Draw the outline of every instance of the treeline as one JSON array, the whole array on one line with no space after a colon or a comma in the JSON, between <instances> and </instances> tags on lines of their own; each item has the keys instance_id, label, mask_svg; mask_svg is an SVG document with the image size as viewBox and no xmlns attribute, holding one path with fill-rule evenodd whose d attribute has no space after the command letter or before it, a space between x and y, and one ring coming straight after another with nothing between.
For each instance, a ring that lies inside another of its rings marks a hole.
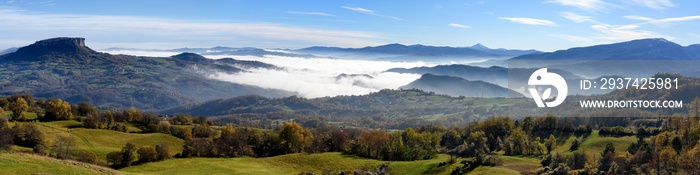
<instances>
[{"instance_id":1,"label":"treeline","mask_svg":"<svg viewBox=\"0 0 700 175\"><path fill-rule=\"evenodd\" d=\"M592 158L575 149L579 140L574 141L571 150L574 154L565 154L555 153L545 156L541 162L543 168L538 170L537 173L546 174L700 174L700 127L700 118L697 117L700 112L700 98L696 97L688 106L688 115L676 114L664 118L659 128L641 126L615 127L601 127L599 134L603 136L637 136L637 141L632 143L624 150L617 150L612 142L606 144L603 151ZM632 129L636 127L636 132Z\"/></svg>"}]
</instances>

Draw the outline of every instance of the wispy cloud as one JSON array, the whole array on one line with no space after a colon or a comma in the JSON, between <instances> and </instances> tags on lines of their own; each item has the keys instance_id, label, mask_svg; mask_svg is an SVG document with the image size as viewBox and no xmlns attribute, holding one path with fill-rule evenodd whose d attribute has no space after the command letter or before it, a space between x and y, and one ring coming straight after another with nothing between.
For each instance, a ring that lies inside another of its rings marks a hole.
<instances>
[{"instance_id":1,"label":"wispy cloud","mask_svg":"<svg viewBox=\"0 0 700 175\"><path fill-rule=\"evenodd\" d=\"M117 43L125 41L134 42L185 42L187 47L224 45L239 44L238 46L281 47L295 47L315 45L337 45L345 47L355 47L371 45L378 45L384 43L376 41L382 37L374 33L355 31L319 29L271 23L260 23L225 21L180 20L165 18L130 16L71 14L50 14L12 9L0 9L0 38L12 39L30 36L37 39L43 39L47 37L64 36L79 36L89 38L94 42L100 40ZM125 46L113 45L108 47L123 47ZM160 48L157 44L152 47Z\"/></svg>"},{"instance_id":2,"label":"wispy cloud","mask_svg":"<svg viewBox=\"0 0 700 175\"><path fill-rule=\"evenodd\" d=\"M565 18L575 22L577 23L590 22L597 22L591 18L592 17L580 15L576 13L570 12L560 12L560 15Z\"/></svg>"},{"instance_id":3,"label":"wispy cloud","mask_svg":"<svg viewBox=\"0 0 700 175\"><path fill-rule=\"evenodd\" d=\"M545 3L554 3L566 6L570 6L578 8L583 10L590 11L596 11L601 10L607 7L611 7L616 5L605 2L601 0L548 0L550 1L545 1Z\"/></svg>"},{"instance_id":4,"label":"wispy cloud","mask_svg":"<svg viewBox=\"0 0 700 175\"><path fill-rule=\"evenodd\" d=\"M380 17L392 19L397 20L404 20L402 19L397 17L380 14L375 12L375 11L369 9L358 7L342 6L340 7L346 9L351 10L357 12L366 14Z\"/></svg>"},{"instance_id":5,"label":"wispy cloud","mask_svg":"<svg viewBox=\"0 0 700 175\"><path fill-rule=\"evenodd\" d=\"M471 26L460 24L455 23L451 23L447 25L453 27L468 29L472 27Z\"/></svg>"},{"instance_id":6,"label":"wispy cloud","mask_svg":"<svg viewBox=\"0 0 700 175\"><path fill-rule=\"evenodd\" d=\"M293 14L304 15L309 15L326 16L334 16L334 15L326 13L320 12L309 12L293 11L286 11L285 13Z\"/></svg>"},{"instance_id":7,"label":"wispy cloud","mask_svg":"<svg viewBox=\"0 0 700 175\"><path fill-rule=\"evenodd\" d=\"M513 22L522 24L533 25L553 26L556 26L556 23L548 20L539 19L531 18L524 18L506 17L500 17L499 19L507 20Z\"/></svg>"},{"instance_id":8,"label":"wispy cloud","mask_svg":"<svg viewBox=\"0 0 700 175\"><path fill-rule=\"evenodd\" d=\"M637 39L650 38L665 38L671 40L675 39L674 37L670 36L663 35L652 31L637 29L641 26L637 25L619 25L601 24L597 24L590 27L598 32L595 37L597 39L614 42L625 41Z\"/></svg>"},{"instance_id":9,"label":"wispy cloud","mask_svg":"<svg viewBox=\"0 0 700 175\"><path fill-rule=\"evenodd\" d=\"M668 0L623 0L624 2L635 5L642 6L658 10L661 10L672 7L675 7L675 4Z\"/></svg>"},{"instance_id":10,"label":"wispy cloud","mask_svg":"<svg viewBox=\"0 0 700 175\"><path fill-rule=\"evenodd\" d=\"M641 16L631 15L627 15L629 16L624 16L624 18L644 21L647 23L658 25L662 25L663 26L668 25L672 23L679 22L696 20L700 20L700 15L691 16L675 17L671 18L655 19L647 17Z\"/></svg>"},{"instance_id":11,"label":"wispy cloud","mask_svg":"<svg viewBox=\"0 0 700 175\"><path fill-rule=\"evenodd\" d=\"M342 6L342 8L346 9L351 10L362 13L374 13L374 11L372 10L367 9L359 7L354 7Z\"/></svg>"}]
</instances>

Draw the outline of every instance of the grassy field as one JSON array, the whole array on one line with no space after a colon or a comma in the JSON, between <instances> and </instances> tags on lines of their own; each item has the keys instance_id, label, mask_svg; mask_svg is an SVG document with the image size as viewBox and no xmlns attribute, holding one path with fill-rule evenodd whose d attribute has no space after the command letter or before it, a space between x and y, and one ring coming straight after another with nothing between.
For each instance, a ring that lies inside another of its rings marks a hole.
<instances>
[{"instance_id":1,"label":"grassy field","mask_svg":"<svg viewBox=\"0 0 700 175\"><path fill-rule=\"evenodd\" d=\"M74 175L91 174L121 174L120 172L104 167L72 161L60 160L48 157L33 155L34 154L11 153L0 153L0 175L9 174L70 174Z\"/></svg>"},{"instance_id":2,"label":"grassy field","mask_svg":"<svg viewBox=\"0 0 700 175\"><path fill-rule=\"evenodd\" d=\"M390 164L389 165L390 174L404 174L408 175L417 174L449 174L452 170L462 165L458 163L450 165L438 167L438 163L449 160L449 155L440 155L436 158L428 160L414 161L401 161L389 162L363 158L335 153L303 154L294 154L265 158L202 158L172 159L160 162L156 162L127 168L119 170L127 174L291 174L298 174L303 171L311 171L317 173L321 173L325 170L331 170L335 172L342 170L369 169L375 169L386 163ZM535 158L526 158L502 156L505 165L496 167L480 167L468 174L490 174L494 173L503 174L518 174L536 169L539 165L539 159ZM457 159L458 162L465 159Z\"/></svg>"},{"instance_id":3,"label":"grassy field","mask_svg":"<svg viewBox=\"0 0 700 175\"><path fill-rule=\"evenodd\" d=\"M53 122L47 122L33 123L40 127L38 129L46 134L46 138L48 145L52 144L58 135L62 135L71 137L75 139L77 148L94 152L101 160L106 160L106 154L112 151L118 151L128 143L132 143L137 146L150 145L154 145L162 143L167 143L170 147L170 154L173 155L182 151L183 140L167 134L157 133L140 134L138 133L127 133L115 131L96 129L74 128L81 125L81 123L77 121L55 121Z\"/></svg>"},{"instance_id":4,"label":"grassy field","mask_svg":"<svg viewBox=\"0 0 700 175\"><path fill-rule=\"evenodd\" d=\"M448 174L454 169L462 165L458 163L438 167L438 163L450 160L448 155L438 155L435 159L416 161L395 161L391 162L368 159L337 153L303 154L293 154L264 158L200 158L172 159L130 167L116 171L107 171L103 168L70 161L64 161L51 158L27 154L15 153L1 153L0 158L0 174L108 174L112 173L139 174L297 174L304 171L319 173L329 170L335 172L343 170L375 169L388 162L390 174ZM166 134L156 133L142 134L121 132L106 130L78 128L82 124L76 121L34 122L45 135L50 145L58 135L70 136L76 140L76 147L96 153L100 159L104 160L108 152L120 150L125 144L131 142L138 146L165 143L171 145L171 155L182 151L183 140ZM583 140L578 150L584 150L592 161L604 148L606 143L613 143L618 152L624 151L629 144L636 141L635 136L621 137L604 137L599 135L597 131L593 131L590 135L584 136L571 135L567 138L562 137L555 152L567 154L572 153L568 150L573 139ZM493 167L478 167L467 174L517 174L530 173L540 167L540 157L499 156L504 165ZM13 150L30 152L30 148L14 147ZM455 162L459 162L465 158L460 158Z\"/></svg>"}]
</instances>

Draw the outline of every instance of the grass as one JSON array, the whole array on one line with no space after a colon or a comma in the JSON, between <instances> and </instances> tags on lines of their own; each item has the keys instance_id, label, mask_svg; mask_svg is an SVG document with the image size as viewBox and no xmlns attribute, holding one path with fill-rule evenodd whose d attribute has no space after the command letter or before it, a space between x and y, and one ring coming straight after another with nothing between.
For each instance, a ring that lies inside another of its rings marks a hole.
<instances>
[{"instance_id":1,"label":"grass","mask_svg":"<svg viewBox=\"0 0 700 175\"><path fill-rule=\"evenodd\" d=\"M482 166L475 169L468 173L466 174L471 175L492 175L496 174L501 175L517 175L521 174L521 173L515 170L510 169L502 167L490 167Z\"/></svg>"},{"instance_id":2,"label":"grass","mask_svg":"<svg viewBox=\"0 0 700 175\"><path fill-rule=\"evenodd\" d=\"M503 162L502 168L506 168L510 170L514 170L519 172L523 174L530 173L539 168L540 168L540 158L538 157L526 157L506 156L502 156L500 157Z\"/></svg>"},{"instance_id":3,"label":"grass","mask_svg":"<svg viewBox=\"0 0 700 175\"><path fill-rule=\"evenodd\" d=\"M87 150L95 153L101 160L106 160L106 156L109 152L122 150L120 149L129 142L134 144L138 147L146 145L154 145L162 143L167 143L170 147L170 154L173 155L182 151L183 140L167 134L157 133L149 133L145 134L133 133L127 133L116 131L97 129L74 128L81 125L81 123L77 121L55 121L53 122L44 122L36 123L40 130L46 134L46 140L50 146L58 135L68 136L75 139L77 148Z\"/></svg>"},{"instance_id":4,"label":"grass","mask_svg":"<svg viewBox=\"0 0 700 175\"><path fill-rule=\"evenodd\" d=\"M588 158L600 157L600 154L604 151L606 143L613 143L613 144L617 153L623 153L631 143L636 142L637 138L635 136L615 137L604 137L599 135L597 130L591 133L581 144L578 149L584 151L590 157Z\"/></svg>"},{"instance_id":5,"label":"grass","mask_svg":"<svg viewBox=\"0 0 700 175\"><path fill-rule=\"evenodd\" d=\"M71 174L75 175L88 174L120 174L119 172L106 168L74 161L58 160L58 159L30 154L18 153L0 153L0 175L9 174Z\"/></svg>"},{"instance_id":6,"label":"grass","mask_svg":"<svg viewBox=\"0 0 700 175\"><path fill-rule=\"evenodd\" d=\"M413 175L414 174L429 174L446 175L451 173L456 167L460 167L461 163L454 163L446 166L438 167L439 163L449 160L449 156L442 154L433 159L416 161L395 161L389 162L363 158L334 152L332 153L304 154L306 153L282 155L274 157L262 158L251 158L247 157L239 158L200 158L172 159L164 161L150 163L126 168L119 170L127 174L244 174L268 174L272 175L297 174L304 171L320 174L325 170L336 172L347 170L366 169L374 170L384 164L389 163L389 170L391 174ZM539 167L539 158L502 156L505 165L496 167L480 167L468 174L513 174L528 173ZM466 158L460 158L455 161L458 162Z\"/></svg>"}]
</instances>

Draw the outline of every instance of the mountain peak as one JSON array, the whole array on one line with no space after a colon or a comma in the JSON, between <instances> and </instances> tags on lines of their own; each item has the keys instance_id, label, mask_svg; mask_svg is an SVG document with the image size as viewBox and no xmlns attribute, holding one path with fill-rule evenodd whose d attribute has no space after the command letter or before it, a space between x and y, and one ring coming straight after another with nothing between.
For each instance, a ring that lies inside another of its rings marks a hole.
<instances>
[{"instance_id":1,"label":"mountain peak","mask_svg":"<svg viewBox=\"0 0 700 175\"><path fill-rule=\"evenodd\" d=\"M176 55L170 57L175 58L177 59L192 62L200 62L208 60L206 57L193 53L187 52L183 52L183 53Z\"/></svg>"},{"instance_id":2,"label":"mountain peak","mask_svg":"<svg viewBox=\"0 0 700 175\"><path fill-rule=\"evenodd\" d=\"M474 45L469 48L480 50L491 50L491 49L479 43L478 43Z\"/></svg>"},{"instance_id":3,"label":"mountain peak","mask_svg":"<svg viewBox=\"0 0 700 175\"><path fill-rule=\"evenodd\" d=\"M17 49L15 52L2 56L2 61L18 62L25 61L31 62L34 61L46 60L48 58L62 57L65 58L79 58L86 55L98 53L85 45L85 39L76 37L59 37L39 41L38 41L33 44Z\"/></svg>"}]
</instances>

